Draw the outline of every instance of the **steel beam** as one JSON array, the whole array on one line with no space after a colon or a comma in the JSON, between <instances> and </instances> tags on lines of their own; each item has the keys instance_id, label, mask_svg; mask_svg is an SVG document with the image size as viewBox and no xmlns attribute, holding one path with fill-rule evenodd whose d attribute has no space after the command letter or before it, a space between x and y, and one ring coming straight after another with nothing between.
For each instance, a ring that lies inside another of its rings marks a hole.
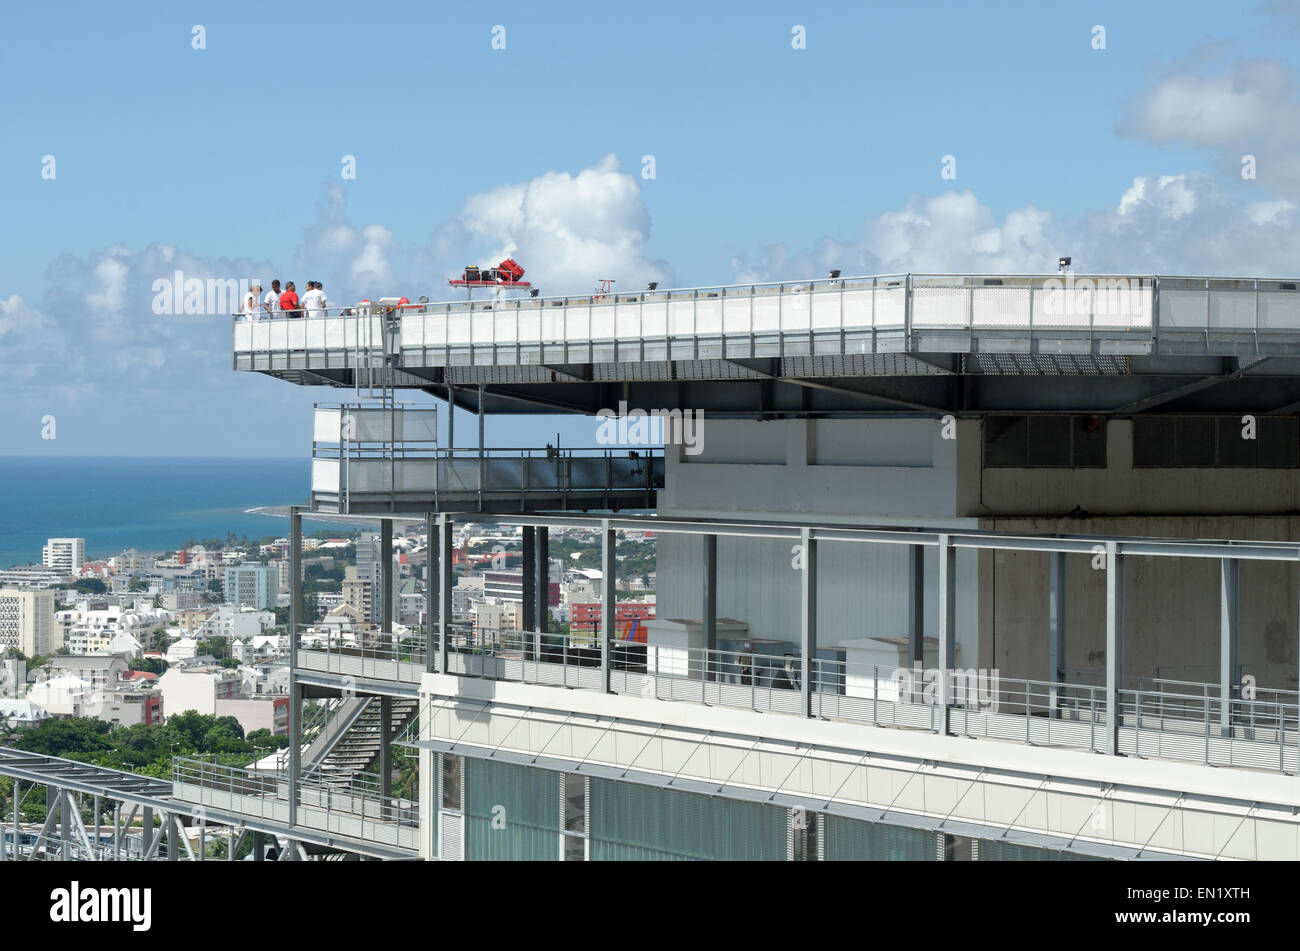
<instances>
[{"instance_id":1,"label":"steel beam","mask_svg":"<svg viewBox=\"0 0 1300 951\"><path fill-rule=\"evenodd\" d=\"M534 611L537 625L535 629L540 634L546 633L549 629L549 534L546 526L536 526L534 540L535 547L534 560L538 573L534 591L537 601ZM535 653L540 650L540 643L535 643L534 647Z\"/></svg>"},{"instance_id":2,"label":"steel beam","mask_svg":"<svg viewBox=\"0 0 1300 951\"><path fill-rule=\"evenodd\" d=\"M535 590L537 582L535 535L535 526L523 526L521 532L522 554L522 628L524 632L532 632L536 630L537 599Z\"/></svg>"}]
</instances>

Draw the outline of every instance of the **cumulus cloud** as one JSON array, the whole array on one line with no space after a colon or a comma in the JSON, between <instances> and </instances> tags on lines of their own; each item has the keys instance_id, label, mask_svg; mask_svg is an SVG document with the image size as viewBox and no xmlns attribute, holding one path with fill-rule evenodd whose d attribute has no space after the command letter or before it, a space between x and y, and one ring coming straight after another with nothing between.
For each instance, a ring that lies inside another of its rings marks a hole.
<instances>
[{"instance_id":1,"label":"cumulus cloud","mask_svg":"<svg viewBox=\"0 0 1300 951\"><path fill-rule=\"evenodd\" d=\"M858 274L912 272L1052 273L1059 254L1070 254L1077 272L1126 273L1239 274L1245 276L1293 275L1300 255L1300 233L1294 229L1296 204L1288 199L1243 202L1236 192L1228 193L1210 175L1188 174L1137 177L1118 197L1114 206L1074 218L1056 219L1048 212L1029 205L1011 211L1000 220L969 190L911 199L901 208L867 218L856 240L823 239L808 251L792 252L783 245L762 248L754 258L733 259L734 280L740 283L797 279L821 275L831 267Z\"/></svg>"},{"instance_id":2,"label":"cumulus cloud","mask_svg":"<svg viewBox=\"0 0 1300 951\"><path fill-rule=\"evenodd\" d=\"M1135 98L1116 128L1122 134L1160 144L1180 144L1209 151L1226 173L1240 177L1244 155L1255 156L1255 179L1261 186L1289 193L1300 191L1300 98L1291 69L1273 59L1253 59L1214 70L1203 61L1178 67Z\"/></svg>"},{"instance_id":3,"label":"cumulus cloud","mask_svg":"<svg viewBox=\"0 0 1300 951\"><path fill-rule=\"evenodd\" d=\"M649 251L650 221L635 177L625 172L612 154L576 174L551 171L523 183L504 185L469 197L434 237L427 262L440 281L459 275L467 262L490 266L507 256L515 258L528 269L528 277L541 283L544 295L588 292L599 278L614 278L620 287L638 288L648 281L671 283L672 271L666 261L652 258Z\"/></svg>"}]
</instances>

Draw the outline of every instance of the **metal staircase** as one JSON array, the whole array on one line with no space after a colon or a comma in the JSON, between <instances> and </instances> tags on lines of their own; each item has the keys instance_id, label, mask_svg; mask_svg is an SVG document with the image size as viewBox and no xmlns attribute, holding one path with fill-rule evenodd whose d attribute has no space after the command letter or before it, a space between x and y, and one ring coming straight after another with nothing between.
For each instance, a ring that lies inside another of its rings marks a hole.
<instances>
[{"instance_id":1,"label":"metal staircase","mask_svg":"<svg viewBox=\"0 0 1300 951\"><path fill-rule=\"evenodd\" d=\"M348 698L337 710L334 717L303 757L304 773L329 786L340 788L352 785L365 774L373 772L381 750L383 730L380 699L374 697ZM418 700L394 698L391 702L391 718L387 726L388 737L395 738L411 724L418 710Z\"/></svg>"}]
</instances>

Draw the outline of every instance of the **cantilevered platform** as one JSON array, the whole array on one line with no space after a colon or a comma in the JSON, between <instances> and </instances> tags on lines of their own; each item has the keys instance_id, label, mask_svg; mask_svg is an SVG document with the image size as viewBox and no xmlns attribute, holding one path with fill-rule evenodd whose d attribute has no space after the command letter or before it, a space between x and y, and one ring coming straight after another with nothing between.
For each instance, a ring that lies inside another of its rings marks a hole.
<instances>
[{"instance_id":1,"label":"cantilevered platform","mask_svg":"<svg viewBox=\"0 0 1300 951\"><path fill-rule=\"evenodd\" d=\"M1154 276L904 275L652 291L629 295L427 304L387 316L358 309L359 315L243 322L233 326L233 366L310 386L421 388L466 409L495 413L570 412L590 414L625 400L634 408L695 408L716 416L890 415L999 412L1291 412L1300 406L1300 293L1297 280Z\"/></svg>"}]
</instances>

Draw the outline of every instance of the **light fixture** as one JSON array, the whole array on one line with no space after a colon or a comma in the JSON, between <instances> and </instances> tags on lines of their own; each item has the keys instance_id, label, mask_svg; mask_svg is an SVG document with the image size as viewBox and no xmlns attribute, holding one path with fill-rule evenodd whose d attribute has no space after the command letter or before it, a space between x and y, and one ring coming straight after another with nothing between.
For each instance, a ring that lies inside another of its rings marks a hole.
<instances>
[{"instance_id":1,"label":"light fixture","mask_svg":"<svg viewBox=\"0 0 1300 951\"><path fill-rule=\"evenodd\" d=\"M647 284L647 291L655 291L657 288L657 281L652 281Z\"/></svg>"},{"instance_id":2,"label":"light fixture","mask_svg":"<svg viewBox=\"0 0 1300 951\"><path fill-rule=\"evenodd\" d=\"M1072 258L1068 256L1061 256L1058 260L1058 273L1065 273L1067 269L1071 266Z\"/></svg>"},{"instance_id":3,"label":"light fixture","mask_svg":"<svg viewBox=\"0 0 1300 951\"><path fill-rule=\"evenodd\" d=\"M829 278L832 280L839 279L841 272L839 269L831 269L829 272Z\"/></svg>"},{"instance_id":4,"label":"light fixture","mask_svg":"<svg viewBox=\"0 0 1300 951\"><path fill-rule=\"evenodd\" d=\"M538 297L539 293L539 288L531 288L529 292L530 297L534 298Z\"/></svg>"}]
</instances>

